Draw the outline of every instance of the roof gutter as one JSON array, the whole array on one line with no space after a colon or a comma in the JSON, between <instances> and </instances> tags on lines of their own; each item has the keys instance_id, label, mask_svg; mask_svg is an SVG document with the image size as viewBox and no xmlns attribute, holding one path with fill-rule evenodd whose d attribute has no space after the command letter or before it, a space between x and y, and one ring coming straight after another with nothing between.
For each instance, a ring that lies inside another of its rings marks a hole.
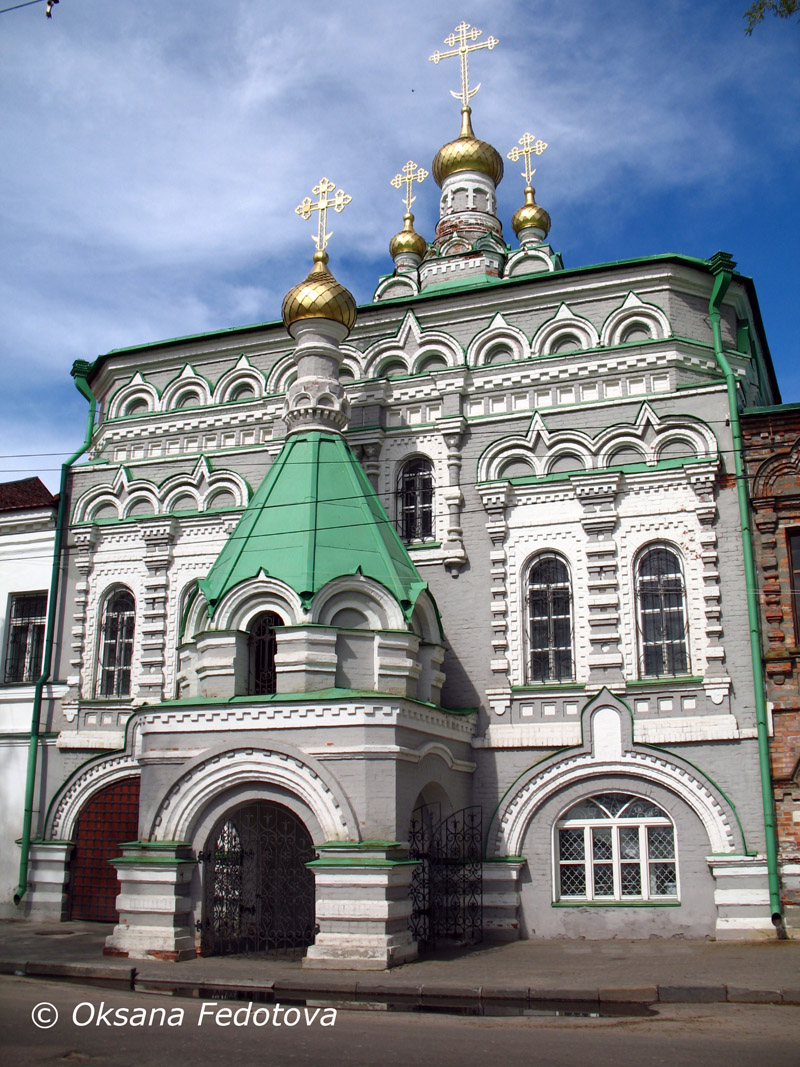
<instances>
[{"instance_id":1,"label":"roof gutter","mask_svg":"<svg viewBox=\"0 0 800 1067\"><path fill-rule=\"evenodd\" d=\"M92 364L79 360L74 363L71 372L78 390L86 397L90 404L85 437L81 447L62 464L50 585L48 596L48 603L42 671L35 684L29 742L19 876L19 883L14 896L14 902L17 906L26 894L28 883L28 871L33 815L33 805L41 729L41 710L43 690L50 678L52 667L62 545L67 521L67 481L70 467L87 449L92 439L97 402L86 380L92 369Z\"/></svg>"},{"instance_id":2,"label":"roof gutter","mask_svg":"<svg viewBox=\"0 0 800 1067\"><path fill-rule=\"evenodd\" d=\"M782 914L778 870L774 804L771 777L766 705L763 679L762 648L749 501L744 463L736 377L723 351L720 308L730 284L735 264L730 255L724 252L717 252L708 262L715 279L709 303L709 315L712 329L714 353L725 379L727 390L742 540L756 718L771 918L781 940L787 937Z\"/></svg>"}]
</instances>

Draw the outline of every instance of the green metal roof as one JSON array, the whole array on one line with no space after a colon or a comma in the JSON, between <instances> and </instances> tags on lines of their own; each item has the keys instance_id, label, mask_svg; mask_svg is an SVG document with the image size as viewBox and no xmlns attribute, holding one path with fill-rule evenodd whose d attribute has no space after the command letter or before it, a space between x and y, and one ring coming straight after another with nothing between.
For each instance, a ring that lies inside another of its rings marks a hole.
<instances>
[{"instance_id":1,"label":"green metal roof","mask_svg":"<svg viewBox=\"0 0 800 1067\"><path fill-rule=\"evenodd\" d=\"M210 571L199 584L213 614L224 595L239 584L263 572L290 585L307 605L319 589L336 577L360 573L379 582L394 595L408 619L420 592L426 588L363 470L348 445L339 434L313 431L290 435Z\"/></svg>"}]
</instances>

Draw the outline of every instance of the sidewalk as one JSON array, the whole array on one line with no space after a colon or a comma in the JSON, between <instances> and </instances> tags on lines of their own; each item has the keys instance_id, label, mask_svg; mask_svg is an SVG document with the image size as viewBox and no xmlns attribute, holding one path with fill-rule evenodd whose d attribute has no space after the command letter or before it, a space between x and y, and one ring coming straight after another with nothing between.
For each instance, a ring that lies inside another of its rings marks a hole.
<instances>
[{"instance_id":1,"label":"sidewalk","mask_svg":"<svg viewBox=\"0 0 800 1067\"><path fill-rule=\"evenodd\" d=\"M524 941L441 952L385 972L303 969L300 962L255 956L209 957L178 963L102 956L102 948L112 926L84 922L50 923L0 920L0 973L111 982L144 991L246 991L284 999L331 995L362 999L410 998L411 1003L456 998L466 1001L554 1002L652 1004L658 1002L715 1002L800 1004L800 941L732 942L665 940L633 941Z\"/></svg>"}]
</instances>

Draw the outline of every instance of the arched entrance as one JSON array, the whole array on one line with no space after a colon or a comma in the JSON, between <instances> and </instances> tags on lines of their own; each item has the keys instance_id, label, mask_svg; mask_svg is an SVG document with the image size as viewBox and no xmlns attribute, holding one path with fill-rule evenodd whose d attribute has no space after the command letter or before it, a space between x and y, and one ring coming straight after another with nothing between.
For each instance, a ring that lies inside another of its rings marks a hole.
<instances>
[{"instance_id":1,"label":"arched entrance","mask_svg":"<svg viewBox=\"0 0 800 1067\"><path fill-rule=\"evenodd\" d=\"M120 843L138 839L140 778L136 775L118 780L95 793L85 805L77 819L73 836L75 843L70 864L70 917L74 920L117 922L116 898L119 890L117 875L108 860L118 856Z\"/></svg>"},{"instance_id":2,"label":"arched entrance","mask_svg":"<svg viewBox=\"0 0 800 1067\"><path fill-rule=\"evenodd\" d=\"M256 801L228 812L214 825L201 855L204 891L202 930L202 951L204 955L274 952L300 954L314 941L314 875L304 864L316 858L312 840L302 821L288 808L271 801Z\"/></svg>"}]
</instances>

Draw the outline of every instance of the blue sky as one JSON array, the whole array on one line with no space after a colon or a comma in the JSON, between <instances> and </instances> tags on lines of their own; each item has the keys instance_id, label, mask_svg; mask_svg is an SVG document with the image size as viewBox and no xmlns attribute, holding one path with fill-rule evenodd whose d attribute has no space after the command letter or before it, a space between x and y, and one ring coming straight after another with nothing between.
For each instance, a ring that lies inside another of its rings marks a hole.
<instances>
[{"instance_id":1,"label":"blue sky","mask_svg":"<svg viewBox=\"0 0 800 1067\"><path fill-rule=\"evenodd\" d=\"M48 21L41 3L0 15L0 358L3 369L3 416L0 422L0 480L39 475L55 489L60 461L83 439L86 405L68 376L72 363L122 346L279 318L282 296L310 267L312 227L293 212L323 173L354 198L344 214L332 216L331 267L361 303L369 301L378 277L392 269L387 243L402 224L402 197L388 182L410 157L429 170L434 153L459 132L458 61L431 64L427 59L462 18L500 41L496 49L477 53L470 72L483 86L473 101L474 131L505 155L526 129L550 145L537 162L537 200L552 214L551 242L570 267L671 251L705 257L723 248L754 278L784 401L800 401L798 161L800 157L800 25L769 18L748 38L744 33L746 0L423 0L278 4L249 0L62 0ZM512 239L511 214L522 202L521 167L508 162L498 204L507 239ZM415 188L417 231L432 236L439 192L431 178Z\"/></svg>"}]
</instances>

